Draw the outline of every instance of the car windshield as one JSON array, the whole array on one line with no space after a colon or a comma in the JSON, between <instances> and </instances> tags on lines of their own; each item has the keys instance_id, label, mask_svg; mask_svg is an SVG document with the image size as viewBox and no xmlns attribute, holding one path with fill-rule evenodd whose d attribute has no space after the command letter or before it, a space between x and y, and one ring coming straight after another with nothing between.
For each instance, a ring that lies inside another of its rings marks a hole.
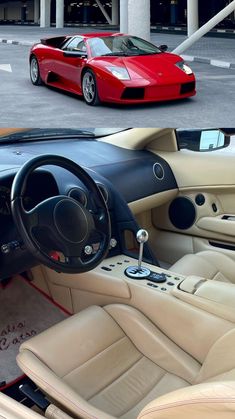
<instances>
[{"instance_id":1,"label":"car windshield","mask_svg":"<svg viewBox=\"0 0 235 419\"><path fill-rule=\"evenodd\" d=\"M129 36L106 36L104 37L100 37L92 38L87 41L90 48L91 54L92 57L103 56L132 56L149 55L162 53L160 49L154 45L148 42L137 37Z\"/></svg>"},{"instance_id":2,"label":"car windshield","mask_svg":"<svg viewBox=\"0 0 235 419\"><path fill-rule=\"evenodd\" d=\"M8 129L0 129L0 143L10 143L25 141L37 141L58 139L73 138L90 138L92 139L106 136L111 135L124 130L123 128L98 128L64 129L14 129L10 128Z\"/></svg>"}]
</instances>

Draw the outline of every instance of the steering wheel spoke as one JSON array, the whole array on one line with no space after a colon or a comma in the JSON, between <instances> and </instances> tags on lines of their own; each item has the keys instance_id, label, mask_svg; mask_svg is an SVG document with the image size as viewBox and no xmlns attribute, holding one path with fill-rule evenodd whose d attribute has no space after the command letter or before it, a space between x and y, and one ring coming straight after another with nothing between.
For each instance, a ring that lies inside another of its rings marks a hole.
<instances>
[{"instance_id":1,"label":"steering wheel spoke","mask_svg":"<svg viewBox=\"0 0 235 419\"><path fill-rule=\"evenodd\" d=\"M97 214L94 214L93 217L96 231L102 235L105 235L108 227L107 223L107 219L105 216L105 211L102 209L100 209ZM109 223L109 220L108 221Z\"/></svg>"},{"instance_id":2,"label":"steering wheel spoke","mask_svg":"<svg viewBox=\"0 0 235 419\"><path fill-rule=\"evenodd\" d=\"M31 233L34 228L38 227L39 221L38 213L35 209L35 208L30 211L24 211L23 214L23 218L24 222L27 227L27 229L31 231Z\"/></svg>"}]
</instances>

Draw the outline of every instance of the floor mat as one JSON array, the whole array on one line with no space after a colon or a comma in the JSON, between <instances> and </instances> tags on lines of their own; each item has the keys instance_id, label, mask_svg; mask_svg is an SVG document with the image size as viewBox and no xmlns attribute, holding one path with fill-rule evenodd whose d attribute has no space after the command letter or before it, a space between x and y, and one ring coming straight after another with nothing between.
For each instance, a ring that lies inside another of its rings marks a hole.
<instances>
[{"instance_id":1,"label":"floor mat","mask_svg":"<svg viewBox=\"0 0 235 419\"><path fill-rule=\"evenodd\" d=\"M7 384L21 376L22 372L16 364L16 356L18 353L19 347L24 341L68 317L64 312L50 301L21 277L16 277L10 281L6 288L0 289L0 382Z\"/></svg>"}]
</instances>

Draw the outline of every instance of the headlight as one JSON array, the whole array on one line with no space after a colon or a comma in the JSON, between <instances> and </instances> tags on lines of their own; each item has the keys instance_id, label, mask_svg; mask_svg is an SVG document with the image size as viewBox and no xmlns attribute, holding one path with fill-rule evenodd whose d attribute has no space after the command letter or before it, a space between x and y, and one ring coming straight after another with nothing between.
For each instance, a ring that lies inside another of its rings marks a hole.
<instances>
[{"instance_id":1,"label":"headlight","mask_svg":"<svg viewBox=\"0 0 235 419\"><path fill-rule=\"evenodd\" d=\"M116 77L120 80L130 80L130 76L126 68L125 67L115 66L107 66L106 68Z\"/></svg>"},{"instance_id":2,"label":"headlight","mask_svg":"<svg viewBox=\"0 0 235 419\"><path fill-rule=\"evenodd\" d=\"M188 75L192 74L193 73L190 67L183 61L180 61L175 64L175 65L183 71Z\"/></svg>"}]
</instances>

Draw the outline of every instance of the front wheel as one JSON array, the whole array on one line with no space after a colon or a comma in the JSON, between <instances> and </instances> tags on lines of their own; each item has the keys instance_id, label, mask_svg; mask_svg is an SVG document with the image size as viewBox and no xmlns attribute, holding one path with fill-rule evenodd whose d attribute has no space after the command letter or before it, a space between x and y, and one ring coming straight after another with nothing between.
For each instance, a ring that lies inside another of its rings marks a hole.
<instances>
[{"instance_id":1,"label":"front wheel","mask_svg":"<svg viewBox=\"0 0 235 419\"><path fill-rule=\"evenodd\" d=\"M88 105L92 105L95 106L100 104L100 101L98 93L95 75L91 70L86 70L83 76L82 81L82 92L85 100Z\"/></svg>"},{"instance_id":2,"label":"front wheel","mask_svg":"<svg viewBox=\"0 0 235 419\"><path fill-rule=\"evenodd\" d=\"M42 80L40 74L39 66L37 58L34 56L32 56L30 60L30 75L31 81L33 85L40 85L42 84Z\"/></svg>"}]
</instances>

